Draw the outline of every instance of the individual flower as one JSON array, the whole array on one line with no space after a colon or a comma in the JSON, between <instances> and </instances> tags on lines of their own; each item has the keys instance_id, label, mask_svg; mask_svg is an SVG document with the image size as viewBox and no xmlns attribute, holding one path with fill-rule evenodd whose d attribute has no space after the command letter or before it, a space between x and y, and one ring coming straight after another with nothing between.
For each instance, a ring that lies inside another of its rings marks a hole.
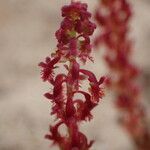
<instances>
[{"instance_id":1,"label":"individual flower","mask_svg":"<svg viewBox=\"0 0 150 150\"><path fill-rule=\"evenodd\" d=\"M102 76L98 82L95 76L92 72L87 70L81 69L80 72L89 77L88 78L88 79L90 83L90 87L89 90L92 96L91 99L94 103L96 103L100 100L98 99L103 96L103 92L100 86L104 81L105 78L103 77Z\"/></svg>"},{"instance_id":2,"label":"individual flower","mask_svg":"<svg viewBox=\"0 0 150 150\"><path fill-rule=\"evenodd\" d=\"M58 57L57 57L52 60L51 59L50 57L46 57L45 62L40 62L39 65L42 69L41 72L42 77L43 81L51 81L51 79L52 79L54 74L53 71L56 67L57 68L58 67L54 65L57 64L60 58Z\"/></svg>"}]
</instances>

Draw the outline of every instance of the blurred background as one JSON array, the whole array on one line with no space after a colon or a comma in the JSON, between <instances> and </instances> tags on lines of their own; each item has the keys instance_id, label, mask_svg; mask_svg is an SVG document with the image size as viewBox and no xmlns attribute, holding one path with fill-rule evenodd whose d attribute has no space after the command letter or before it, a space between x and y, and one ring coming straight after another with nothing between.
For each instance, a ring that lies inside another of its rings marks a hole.
<instances>
[{"instance_id":1,"label":"blurred background","mask_svg":"<svg viewBox=\"0 0 150 150\"><path fill-rule=\"evenodd\" d=\"M60 13L60 9L62 5L66 4L71 0L0 0L0 150L50 150L48 149L57 150L55 147L50 148L50 142L44 139L44 135L48 132L48 126L53 119L49 116L50 109L50 105L42 95L48 90L48 86L40 80L40 71L37 64L47 56L55 49L56 41L54 34L59 27L59 24L62 19ZM93 111L94 119L89 123L84 123L80 125L84 133L88 135L89 139L95 139L96 141L92 149L93 150L133 150L133 147L128 136L124 130L116 123L117 113L113 105L113 102L111 98L111 93L107 93L100 105ZM139 81L138 81L144 89L142 95L145 104L149 109L150 103L150 48L150 0L129 0L132 4L134 15L131 24L131 36L135 41L135 48L133 56L134 61L143 71ZM103 62L101 52L99 56L94 54L95 64L89 63L87 67L89 68L98 75L104 75L106 72L106 67ZM89 10L94 12L94 9L97 4L97 0L82 0L83 2L87 2L89 5Z\"/></svg>"}]
</instances>

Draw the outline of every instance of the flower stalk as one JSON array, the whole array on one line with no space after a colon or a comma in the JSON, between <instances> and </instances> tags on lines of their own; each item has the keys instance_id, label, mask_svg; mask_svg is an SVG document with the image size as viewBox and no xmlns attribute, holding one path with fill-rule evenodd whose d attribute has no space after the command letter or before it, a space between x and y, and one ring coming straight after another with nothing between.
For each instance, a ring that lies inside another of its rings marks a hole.
<instances>
[{"instance_id":1,"label":"flower stalk","mask_svg":"<svg viewBox=\"0 0 150 150\"><path fill-rule=\"evenodd\" d=\"M85 3L71 1L71 4L62 7L62 17L64 18L60 26L55 35L58 42L57 49L51 56L46 58L44 62L38 63L41 68L41 74L43 81L46 81L53 87L51 91L46 93L45 97L52 102L52 108L51 115L56 115L56 120L55 124L50 126L50 131L45 137L50 140L60 148L60 150L89 150L93 143L93 141L88 141L87 137L79 130L79 125L82 121L86 121L92 119L91 110L96 106L103 95L102 84L105 78L101 77L98 81L95 76L92 72L88 70L82 69L80 65L81 63L85 64L88 59L92 61L92 57L90 55L92 48L90 40L90 37L93 33L96 27L96 25L90 21L91 15L87 10L87 4ZM89 90L83 90L82 83L86 79L89 83ZM65 126L67 130L64 136L61 131L61 126ZM82 95L82 99L77 97L77 95ZM59 69L61 65L64 69ZM56 69L59 70L58 73L56 73Z\"/></svg>"}]
</instances>

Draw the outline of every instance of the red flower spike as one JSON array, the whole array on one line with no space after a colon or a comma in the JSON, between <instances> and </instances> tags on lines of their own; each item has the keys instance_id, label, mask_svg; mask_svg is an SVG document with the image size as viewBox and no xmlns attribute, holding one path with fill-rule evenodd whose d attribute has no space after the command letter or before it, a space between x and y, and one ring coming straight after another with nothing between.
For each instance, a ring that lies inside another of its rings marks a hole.
<instances>
[{"instance_id":1,"label":"red flower spike","mask_svg":"<svg viewBox=\"0 0 150 150\"><path fill-rule=\"evenodd\" d=\"M138 150L150 150L150 128L148 128L147 118L143 104L140 101L139 96L140 92L139 87L135 84L135 80L138 76L139 70L136 66L131 63L130 57L132 50L132 41L128 38L129 26L129 20L131 17L132 13L130 5L126 0L100 0L99 4L99 8L96 10L95 17L99 26L101 27L100 35L96 38L95 43L96 47L103 45L106 47L105 61L109 68L111 73L115 74L115 77L112 75L109 80L106 80L106 84L109 88L114 89L116 97L115 103L117 107L122 114L121 119L122 124L126 129L131 136ZM96 85L95 91L98 89ZM143 112L141 116L141 108Z\"/></svg>"},{"instance_id":2,"label":"red flower spike","mask_svg":"<svg viewBox=\"0 0 150 150\"><path fill-rule=\"evenodd\" d=\"M59 29L56 31L55 35L58 42L56 52L51 54L51 58L46 58L46 61L39 64L42 69L42 79L49 82L52 87L51 91L44 94L45 97L52 102L51 115L55 115L56 119L59 122L50 127L50 133L45 137L50 140L55 144L62 150L89 150L93 143L93 141L88 142L87 138L79 129L79 122L88 120L92 119L92 115L91 110L97 105L100 98L102 98L102 91L100 86L103 82L104 78L103 77L98 81L93 73L87 70L80 69L80 60L86 64L87 59L93 60L90 55L92 48L90 41L90 37L93 33L96 27L95 24L90 21L91 15L87 10L87 4L78 2L71 2L71 4L67 5L62 8L62 15L64 18L61 24ZM87 76L90 84L90 93L83 91L82 88L81 80L86 80L85 76ZM57 74L55 71L56 65L59 66L58 63L62 64L65 70L64 75L58 68ZM62 124L66 126L66 134L62 135L59 128ZM84 98L79 100L75 99L75 95L76 93L80 94L84 96Z\"/></svg>"}]
</instances>

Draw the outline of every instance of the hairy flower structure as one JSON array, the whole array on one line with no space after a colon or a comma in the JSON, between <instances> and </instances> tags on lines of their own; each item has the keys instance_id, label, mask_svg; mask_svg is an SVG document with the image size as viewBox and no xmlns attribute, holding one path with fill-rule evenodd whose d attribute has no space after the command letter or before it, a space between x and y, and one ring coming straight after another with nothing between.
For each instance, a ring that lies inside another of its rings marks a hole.
<instances>
[{"instance_id":1,"label":"hairy flower structure","mask_svg":"<svg viewBox=\"0 0 150 150\"><path fill-rule=\"evenodd\" d=\"M132 43L128 36L129 30L129 20L132 15L131 8L127 0L100 0L98 9L96 10L95 17L96 20L101 29L99 36L96 38L95 43L96 46L100 46L102 45L106 47L105 60L110 70L110 79L107 85L112 89L113 89L116 96L115 99L116 99L115 103L121 114L120 120L123 126L125 127L135 143L135 144L139 150L150 150L150 133L148 127L146 112L144 107L140 99L140 91L138 85L136 85L135 80L139 74L139 70L131 61Z\"/></svg>"},{"instance_id":2,"label":"hairy flower structure","mask_svg":"<svg viewBox=\"0 0 150 150\"><path fill-rule=\"evenodd\" d=\"M98 81L94 74L90 71L80 68L80 62L84 64L88 59L92 60L92 57L90 55L92 48L90 41L90 37L93 33L96 27L96 25L90 21L91 15L87 10L87 3L75 2L72 1L71 4L62 7L62 17L64 17L60 27L56 32L56 37L58 42L57 46L57 50L51 54L51 57L47 57L44 62L38 63L41 68L41 74L43 81L46 81L53 87L52 90L44 94L46 98L52 102L52 109L51 114L56 116L56 121L55 125L51 125L50 128L49 134L46 135L46 138L50 140L55 144L62 150L88 150L92 145L94 141L88 141L86 136L79 129L79 122L89 120L92 118L91 110L96 106L103 95L102 84L105 78L101 77ZM87 80L89 83L89 90L83 90L82 85L82 80ZM61 126L65 126L67 130L65 135L61 133ZM77 98L77 95L82 95L83 98ZM60 64L64 68L63 71L60 67ZM56 73L55 69L61 73Z\"/></svg>"}]
</instances>

